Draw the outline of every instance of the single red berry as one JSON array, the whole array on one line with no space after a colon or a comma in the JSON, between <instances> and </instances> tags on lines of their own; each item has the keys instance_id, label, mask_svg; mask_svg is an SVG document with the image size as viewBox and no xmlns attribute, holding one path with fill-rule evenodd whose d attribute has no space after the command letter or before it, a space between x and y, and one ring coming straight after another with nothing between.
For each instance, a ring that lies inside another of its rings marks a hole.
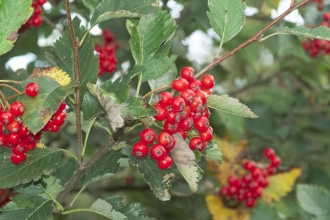
<instances>
[{"instance_id":1,"label":"single red berry","mask_svg":"<svg viewBox=\"0 0 330 220\"><path fill-rule=\"evenodd\" d=\"M168 152L174 148L176 144L176 140L171 134L170 138L171 136L171 141L169 145L167 146L165 146L165 148L167 151Z\"/></svg>"},{"instance_id":2,"label":"single red berry","mask_svg":"<svg viewBox=\"0 0 330 220\"><path fill-rule=\"evenodd\" d=\"M203 90L206 94L211 95L213 94L213 90L211 89L207 89L203 88Z\"/></svg>"},{"instance_id":3,"label":"single red berry","mask_svg":"<svg viewBox=\"0 0 330 220\"><path fill-rule=\"evenodd\" d=\"M7 136L3 134L1 134L0 137L0 148L2 146L6 146L7 142Z\"/></svg>"},{"instance_id":4,"label":"single red berry","mask_svg":"<svg viewBox=\"0 0 330 220\"><path fill-rule=\"evenodd\" d=\"M34 140L33 142L26 144L25 143L25 148L29 151L30 151L34 150L36 146L36 142Z\"/></svg>"},{"instance_id":5,"label":"single red berry","mask_svg":"<svg viewBox=\"0 0 330 220\"><path fill-rule=\"evenodd\" d=\"M207 74L203 76L201 81L202 87L206 89L210 89L214 87L215 83L214 78L212 75L208 74Z\"/></svg>"},{"instance_id":6,"label":"single red berry","mask_svg":"<svg viewBox=\"0 0 330 220\"><path fill-rule=\"evenodd\" d=\"M237 176L231 175L229 175L227 179L227 181L229 184L230 185L236 185L236 184L238 180L236 177Z\"/></svg>"},{"instance_id":7,"label":"single red berry","mask_svg":"<svg viewBox=\"0 0 330 220\"><path fill-rule=\"evenodd\" d=\"M171 93L167 92L163 92L159 94L159 100L158 102L161 106L166 107L170 105L171 105L172 101L172 97L173 98Z\"/></svg>"},{"instance_id":8,"label":"single red berry","mask_svg":"<svg viewBox=\"0 0 330 220\"><path fill-rule=\"evenodd\" d=\"M26 154L27 150L24 146L24 144L20 143L16 144L16 145L12 147L12 152L17 155L21 155Z\"/></svg>"},{"instance_id":9,"label":"single red berry","mask_svg":"<svg viewBox=\"0 0 330 220\"><path fill-rule=\"evenodd\" d=\"M248 186L248 188L251 190L249 191L255 192L259 186L257 182L253 180Z\"/></svg>"},{"instance_id":10,"label":"single red berry","mask_svg":"<svg viewBox=\"0 0 330 220\"><path fill-rule=\"evenodd\" d=\"M184 109L180 112L179 113L180 119L182 119L180 120L185 119L189 117L191 113L191 109L189 105L186 105Z\"/></svg>"},{"instance_id":11,"label":"single red berry","mask_svg":"<svg viewBox=\"0 0 330 220\"><path fill-rule=\"evenodd\" d=\"M160 160L164 159L167 155L166 151L163 145L159 144L154 144L150 149L150 157L155 160Z\"/></svg>"},{"instance_id":12,"label":"single red berry","mask_svg":"<svg viewBox=\"0 0 330 220\"><path fill-rule=\"evenodd\" d=\"M238 191L236 186L230 185L228 188L228 195L231 196L235 196L233 195L237 194Z\"/></svg>"},{"instance_id":13,"label":"single red berry","mask_svg":"<svg viewBox=\"0 0 330 220\"><path fill-rule=\"evenodd\" d=\"M28 144L35 141L34 136L33 134L29 134L26 138L22 139L22 142L26 144Z\"/></svg>"},{"instance_id":14,"label":"single red berry","mask_svg":"<svg viewBox=\"0 0 330 220\"><path fill-rule=\"evenodd\" d=\"M66 106L66 102L62 101L64 102L61 102L61 103L57 111L57 112L61 112L65 110Z\"/></svg>"},{"instance_id":15,"label":"single red berry","mask_svg":"<svg viewBox=\"0 0 330 220\"><path fill-rule=\"evenodd\" d=\"M192 129L193 125L193 119L190 117L183 119L179 122L179 126L182 130L186 131L190 131Z\"/></svg>"},{"instance_id":16,"label":"single red berry","mask_svg":"<svg viewBox=\"0 0 330 220\"><path fill-rule=\"evenodd\" d=\"M185 107L185 103L184 99L183 99L180 97L176 97L172 99L172 104L171 106L173 111L182 111Z\"/></svg>"},{"instance_id":17,"label":"single red berry","mask_svg":"<svg viewBox=\"0 0 330 220\"><path fill-rule=\"evenodd\" d=\"M32 21L34 26L38 27L42 24L43 20L42 17L38 16L35 16Z\"/></svg>"},{"instance_id":18,"label":"single red berry","mask_svg":"<svg viewBox=\"0 0 330 220\"><path fill-rule=\"evenodd\" d=\"M47 2L47 0L36 0L37 4L41 5L41 6Z\"/></svg>"},{"instance_id":19,"label":"single red berry","mask_svg":"<svg viewBox=\"0 0 330 220\"><path fill-rule=\"evenodd\" d=\"M19 164L25 161L26 159L26 154L20 155L15 155L17 154L12 153L10 158L13 164Z\"/></svg>"},{"instance_id":20,"label":"single red berry","mask_svg":"<svg viewBox=\"0 0 330 220\"><path fill-rule=\"evenodd\" d=\"M31 97L34 97L38 95L39 91L39 87L36 83L32 82L28 84L27 85L25 89L26 94Z\"/></svg>"},{"instance_id":21,"label":"single red berry","mask_svg":"<svg viewBox=\"0 0 330 220\"><path fill-rule=\"evenodd\" d=\"M197 97L195 97L193 101L192 101L190 105L191 111L192 112L201 112L203 109L203 105L201 99Z\"/></svg>"},{"instance_id":22,"label":"single red berry","mask_svg":"<svg viewBox=\"0 0 330 220\"><path fill-rule=\"evenodd\" d=\"M271 160L276 156L275 152L272 148L268 148L266 149L265 149L264 153L265 157L269 158Z\"/></svg>"},{"instance_id":23,"label":"single red berry","mask_svg":"<svg viewBox=\"0 0 330 220\"><path fill-rule=\"evenodd\" d=\"M253 178L256 179L260 176L261 176L261 172L260 169L256 168L255 170L251 172Z\"/></svg>"},{"instance_id":24,"label":"single red berry","mask_svg":"<svg viewBox=\"0 0 330 220\"><path fill-rule=\"evenodd\" d=\"M276 170L276 167L269 166L267 169L267 171L268 175L272 175L275 174Z\"/></svg>"},{"instance_id":25,"label":"single red berry","mask_svg":"<svg viewBox=\"0 0 330 220\"><path fill-rule=\"evenodd\" d=\"M196 130L200 132L206 132L209 127L210 126L208 118L204 117L205 116L201 116L197 118L195 118L193 122Z\"/></svg>"},{"instance_id":26,"label":"single red berry","mask_svg":"<svg viewBox=\"0 0 330 220\"><path fill-rule=\"evenodd\" d=\"M240 194L237 196L237 200L240 202L244 201L244 194Z\"/></svg>"},{"instance_id":27,"label":"single red berry","mask_svg":"<svg viewBox=\"0 0 330 220\"><path fill-rule=\"evenodd\" d=\"M202 116L207 117L205 118L209 118L209 117L211 114L208 108L207 108L202 112Z\"/></svg>"},{"instance_id":28,"label":"single red berry","mask_svg":"<svg viewBox=\"0 0 330 220\"><path fill-rule=\"evenodd\" d=\"M252 175L249 173L247 173L243 175L242 180L245 184L249 184L252 180Z\"/></svg>"},{"instance_id":29,"label":"single red berry","mask_svg":"<svg viewBox=\"0 0 330 220\"><path fill-rule=\"evenodd\" d=\"M157 112L157 113L158 114L153 117L158 121L162 121L166 119L167 115L167 109L164 107L160 105L157 105L154 107Z\"/></svg>"},{"instance_id":30,"label":"single red berry","mask_svg":"<svg viewBox=\"0 0 330 220\"><path fill-rule=\"evenodd\" d=\"M166 119L166 121L172 124L177 123L180 121L180 113L172 110L168 112Z\"/></svg>"},{"instance_id":31,"label":"single red berry","mask_svg":"<svg viewBox=\"0 0 330 220\"><path fill-rule=\"evenodd\" d=\"M323 16L323 20L326 21L330 22L330 13L328 12L324 12Z\"/></svg>"},{"instance_id":32,"label":"single red berry","mask_svg":"<svg viewBox=\"0 0 330 220\"><path fill-rule=\"evenodd\" d=\"M156 138L156 134L154 130L149 128L145 128L147 129L143 129L140 134L140 138L141 142L146 143L144 144L149 144L153 142L154 142L155 138Z\"/></svg>"},{"instance_id":33,"label":"single red berry","mask_svg":"<svg viewBox=\"0 0 330 220\"><path fill-rule=\"evenodd\" d=\"M248 170L252 172L257 168L256 165L257 164L253 161L249 161L245 162L244 166L246 170Z\"/></svg>"},{"instance_id":34,"label":"single red berry","mask_svg":"<svg viewBox=\"0 0 330 220\"><path fill-rule=\"evenodd\" d=\"M36 6L35 8L34 6L34 11L33 16L38 16L42 13L42 9L38 6Z\"/></svg>"},{"instance_id":35,"label":"single red berry","mask_svg":"<svg viewBox=\"0 0 330 220\"><path fill-rule=\"evenodd\" d=\"M182 130L179 130L178 134L179 132L180 134L184 140L187 138L187 134L186 131Z\"/></svg>"},{"instance_id":36,"label":"single red berry","mask_svg":"<svg viewBox=\"0 0 330 220\"><path fill-rule=\"evenodd\" d=\"M39 132L34 135L34 139L36 142L40 140L42 137L42 132Z\"/></svg>"},{"instance_id":37,"label":"single red berry","mask_svg":"<svg viewBox=\"0 0 330 220\"><path fill-rule=\"evenodd\" d=\"M223 186L222 188L221 186L219 193L221 194L219 195L226 196L228 195L228 188Z\"/></svg>"},{"instance_id":38,"label":"single red berry","mask_svg":"<svg viewBox=\"0 0 330 220\"><path fill-rule=\"evenodd\" d=\"M191 139L189 145L190 149L195 150L201 148L203 143L202 142L201 138L199 137L195 137Z\"/></svg>"},{"instance_id":39,"label":"single red berry","mask_svg":"<svg viewBox=\"0 0 330 220\"><path fill-rule=\"evenodd\" d=\"M53 124L52 128L49 130L54 133L55 133L59 131L61 126L59 125Z\"/></svg>"},{"instance_id":40,"label":"single red berry","mask_svg":"<svg viewBox=\"0 0 330 220\"><path fill-rule=\"evenodd\" d=\"M3 111L0 115L0 122L3 124L9 124L14 121L14 117L13 114L7 111Z\"/></svg>"},{"instance_id":41,"label":"single red berry","mask_svg":"<svg viewBox=\"0 0 330 220\"><path fill-rule=\"evenodd\" d=\"M265 178L262 178L258 180L258 182L259 186L264 187L264 188L268 186L269 184L269 180L266 176Z\"/></svg>"},{"instance_id":42,"label":"single red berry","mask_svg":"<svg viewBox=\"0 0 330 220\"><path fill-rule=\"evenodd\" d=\"M171 136L169 133L165 132L161 132L158 136L158 142L161 144L165 147L166 147L170 145L172 141Z\"/></svg>"},{"instance_id":43,"label":"single red berry","mask_svg":"<svg viewBox=\"0 0 330 220\"><path fill-rule=\"evenodd\" d=\"M53 115L52 120L55 125L56 125L60 126L64 124L66 119L66 114L63 112L57 112Z\"/></svg>"},{"instance_id":44,"label":"single red berry","mask_svg":"<svg viewBox=\"0 0 330 220\"><path fill-rule=\"evenodd\" d=\"M271 160L271 166L276 167L280 165L281 161L280 157L276 156Z\"/></svg>"},{"instance_id":45,"label":"single red berry","mask_svg":"<svg viewBox=\"0 0 330 220\"><path fill-rule=\"evenodd\" d=\"M186 89L181 92L180 97L184 99L185 103L189 105L194 99L195 97L195 92L189 89Z\"/></svg>"},{"instance_id":46,"label":"single red berry","mask_svg":"<svg viewBox=\"0 0 330 220\"><path fill-rule=\"evenodd\" d=\"M22 126L18 121L14 120L14 121L7 125L7 130L11 133L17 133Z\"/></svg>"},{"instance_id":47,"label":"single red berry","mask_svg":"<svg viewBox=\"0 0 330 220\"><path fill-rule=\"evenodd\" d=\"M11 112L14 116L18 117L23 115L24 111L24 105L20 102L16 101L12 103L10 107L10 114Z\"/></svg>"},{"instance_id":48,"label":"single red berry","mask_svg":"<svg viewBox=\"0 0 330 220\"><path fill-rule=\"evenodd\" d=\"M188 85L187 79L186 81L184 78L178 78L180 79L175 79L172 83L172 88L177 91L182 91L186 89L187 89Z\"/></svg>"},{"instance_id":49,"label":"single red berry","mask_svg":"<svg viewBox=\"0 0 330 220\"><path fill-rule=\"evenodd\" d=\"M193 80L189 83L188 88L193 91L196 91L201 89L201 82L199 80L195 79Z\"/></svg>"},{"instance_id":50,"label":"single red berry","mask_svg":"<svg viewBox=\"0 0 330 220\"><path fill-rule=\"evenodd\" d=\"M54 123L52 119L50 119L47 124L46 124L42 130L45 131L50 131L54 125Z\"/></svg>"},{"instance_id":51,"label":"single red berry","mask_svg":"<svg viewBox=\"0 0 330 220\"><path fill-rule=\"evenodd\" d=\"M162 170L166 170L170 168L172 166L173 162L172 158L169 156L167 156L163 159L158 161L158 167Z\"/></svg>"},{"instance_id":52,"label":"single red berry","mask_svg":"<svg viewBox=\"0 0 330 220\"><path fill-rule=\"evenodd\" d=\"M202 90L196 90L195 93L195 97L197 97L201 99L203 105L205 105L207 101L207 94Z\"/></svg>"},{"instance_id":53,"label":"single red berry","mask_svg":"<svg viewBox=\"0 0 330 220\"><path fill-rule=\"evenodd\" d=\"M18 144L18 143L21 139L20 135L16 133L12 133L8 135L7 138L7 143L11 145L15 145Z\"/></svg>"},{"instance_id":54,"label":"single red berry","mask_svg":"<svg viewBox=\"0 0 330 220\"><path fill-rule=\"evenodd\" d=\"M207 142L211 141L213 135L213 131L211 127L207 127L209 128L204 132L199 133L199 135L203 142Z\"/></svg>"},{"instance_id":55,"label":"single red berry","mask_svg":"<svg viewBox=\"0 0 330 220\"><path fill-rule=\"evenodd\" d=\"M138 142L134 144L132 150L134 156L138 158L143 158L147 156L148 152L148 150L149 150L147 145L141 142Z\"/></svg>"},{"instance_id":56,"label":"single red berry","mask_svg":"<svg viewBox=\"0 0 330 220\"><path fill-rule=\"evenodd\" d=\"M172 124L166 121L165 120L164 126L164 130L170 134L174 134L178 132L179 131L179 127L178 123Z\"/></svg>"},{"instance_id":57,"label":"single red berry","mask_svg":"<svg viewBox=\"0 0 330 220\"><path fill-rule=\"evenodd\" d=\"M253 195L251 191L248 191L244 193L244 199L248 199L253 197Z\"/></svg>"},{"instance_id":58,"label":"single red berry","mask_svg":"<svg viewBox=\"0 0 330 220\"><path fill-rule=\"evenodd\" d=\"M251 208L255 206L255 199L251 198L248 198L246 201L246 206L249 208Z\"/></svg>"},{"instance_id":59,"label":"single red berry","mask_svg":"<svg viewBox=\"0 0 330 220\"><path fill-rule=\"evenodd\" d=\"M193 80L194 80L194 72L195 72L193 68L189 66L184 67L182 68L180 73L182 78L186 79L189 82Z\"/></svg>"}]
</instances>

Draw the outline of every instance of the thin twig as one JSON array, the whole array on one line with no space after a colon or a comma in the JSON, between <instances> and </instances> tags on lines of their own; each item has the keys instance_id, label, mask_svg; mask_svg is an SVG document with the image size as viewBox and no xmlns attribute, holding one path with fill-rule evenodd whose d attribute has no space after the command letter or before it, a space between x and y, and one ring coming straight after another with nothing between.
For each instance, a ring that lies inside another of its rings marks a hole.
<instances>
[{"instance_id":1,"label":"thin twig","mask_svg":"<svg viewBox=\"0 0 330 220\"><path fill-rule=\"evenodd\" d=\"M51 27L54 29L58 30L62 35L63 33L63 31L56 26L50 19L47 19L49 18L43 15L42 16L43 20Z\"/></svg>"},{"instance_id":2,"label":"thin twig","mask_svg":"<svg viewBox=\"0 0 330 220\"><path fill-rule=\"evenodd\" d=\"M2 85L2 87L6 87L14 91L19 94L20 93L22 92L13 87L9 85L5 84L0 84L0 88Z\"/></svg>"},{"instance_id":3,"label":"thin twig","mask_svg":"<svg viewBox=\"0 0 330 220\"><path fill-rule=\"evenodd\" d=\"M0 97L4 103L6 108L9 109L10 109L10 104L9 104L7 100L6 102L6 98L0 89Z\"/></svg>"},{"instance_id":4,"label":"thin twig","mask_svg":"<svg viewBox=\"0 0 330 220\"><path fill-rule=\"evenodd\" d=\"M70 34L73 49L75 70L75 74L78 84L76 88L76 117L77 137L78 156L79 162L79 167L82 168L83 166L83 158L81 154L83 147L82 129L80 128L82 127L81 122L80 102L81 96L81 89L80 82L81 84L80 77L80 68L78 50L79 46L79 42L76 40L73 26L71 17L70 4L69 0L65 0L65 1L68 23Z\"/></svg>"},{"instance_id":5,"label":"thin twig","mask_svg":"<svg viewBox=\"0 0 330 220\"><path fill-rule=\"evenodd\" d=\"M155 93L158 92L159 92L166 89L171 87L170 83L169 85L168 85L161 87L158 88L151 91L144 95L141 99L144 99L150 95Z\"/></svg>"},{"instance_id":6,"label":"thin twig","mask_svg":"<svg viewBox=\"0 0 330 220\"><path fill-rule=\"evenodd\" d=\"M254 42L259 40L265 32L275 25L280 21L286 16L296 9L304 5L310 1L312 0L305 0L301 2L302 3L292 5L283 13L278 17L275 19L260 31L252 37L225 55L219 58L215 58L212 63L211 63L201 70L196 76L196 78L200 77L208 71L213 68L220 63L247 46Z\"/></svg>"},{"instance_id":7,"label":"thin twig","mask_svg":"<svg viewBox=\"0 0 330 220\"><path fill-rule=\"evenodd\" d=\"M22 95L26 93L24 92L20 92L22 93L19 93L9 97L7 97L5 101L7 101L11 99Z\"/></svg>"}]
</instances>

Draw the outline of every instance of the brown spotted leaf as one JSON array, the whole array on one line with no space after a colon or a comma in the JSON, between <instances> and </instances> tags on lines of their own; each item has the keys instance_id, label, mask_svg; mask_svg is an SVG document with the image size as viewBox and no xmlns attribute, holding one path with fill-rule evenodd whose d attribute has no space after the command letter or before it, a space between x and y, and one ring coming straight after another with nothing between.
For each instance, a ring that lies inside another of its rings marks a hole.
<instances>
[{"instance_id":1,"label":"brown spotted leaf","mask_svg":"<svg viewBox=\"0 0 330 220\"><path fill-rule=\"evenodd\" d=\"M57 111L61 102L65 99L67 95L73 93L76 82L74 81L65 86L60 85L57 81L52 78L48 76L42 76L34 78L29 78L21 83L24 89L28 83L33 82L37 84L39 88L39 92L37 96L32 98L25 94L20 96L19 100L24 104L25 110L23 116L24 125L34 134L41 130L51 118L53 114Z\"/></svg>"},{"instance_id":2,"label":"brown spotted leaf","mask_svg":"<svg viewBox=\"0 0 330 220\"><path fill-rule=\"evenodd\" d=\"M32 4L32 0L22 0L18 1L4 0L0 2L0 30L1 28L0 35L0 55L6 53L12 49L16 40L18 35L17 33L19 29L28 19L31 15L33 11Z\"/></svg>"},{"instance_id":3,"label":"brown spotted leaf","mask_svg":"<svg viewBox=\"0 0 330 220\"><path fill-rule=\"evenodd\" d=\"M197 192L198 183L201 179L203 174L203 170L197 166L196 159L195 155L186 142L183 140L181 135L177 134L174 135L174 136L176 140L176 143L174 147L171 151L172 156L175 163L178 169L187 182L190 188L193 192Z\"/></svg>"}]
</instances>

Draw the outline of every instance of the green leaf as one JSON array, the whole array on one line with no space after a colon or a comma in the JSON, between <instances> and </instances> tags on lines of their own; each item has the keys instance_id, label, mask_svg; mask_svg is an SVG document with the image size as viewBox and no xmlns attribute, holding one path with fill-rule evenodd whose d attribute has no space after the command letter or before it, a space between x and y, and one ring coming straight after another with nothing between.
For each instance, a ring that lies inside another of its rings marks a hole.
<instances>
[{"instance_id":1,"label":"green leaf","mask_svg":"<svg viewBox=\"0 0 330 220\"><path fill-rule=\"evenodd\" d=\"M113 150L101 158L98 162L87 171L86 176L84 182L84 186L85 186L91 182L98 181L99 179L108 177L113 175L117 173L120 166L119 165L118 161L121 157L122 155L120 151L115 151Z\"/></svg>"},{"instance_id":2,"label":"green leaf","mask_svg":"<svg viewBox=\"0 0 330 220\"><path fill-rule=\"evenodd\" d=\"M109 128L97 121L93 121L95 120L92 118L89 120L84 120L83 118L81 119L82 125L82 130L86 133L87 133L90 127L92 122L94 123L93 126L100 128L104 130L108 133L111 134L111 132ZM70 122L71 124L75 125L76 123L76 116L74 112L70 112L66 114L68 115L67 116L66 120Z\"/></svg>"},{"instance_id":3,"label":"green leaf","mask_svg":"<svg viewBox=\"0 0 330 220\"><path fill-rule=\"evenodd\" d=\"M222 154L218 145L218 142L216 140L212 139L208 144L207 148L201 153L205 156L205 157L210 159L220 164L222 163Z\"/></svg>"},{"instance_id":4,"label":"green leaf","mask_svg":"<svg viewBox=\"0 0 330 220\"><path fill-rule=\"evenodd\" d=\"M125 119L130 119L130 120L142 118L144 117L156 115L157 113L155 109L147 103L146 103L140 99L136 98L132 98L130 103L129 103L123 108L122 112Z\"/></svg>"},{"instance_id":5,"label":"green leaf","mask_svg":"<svg viewBox=\"0 0 330 220\"><path fill-rule=\"evenodd\" d=\"M119 1L105 0L101 0L97 5L92 16L91 23L92 27L99 23L113 18L130 17L130 18L139 17L145 14L148 14L157 9L160 0L142 0L138 1L124 0Z\"/></svg>"},{"instance_id":6,"label":"green leaf","mask_svg":"<svg viewBox=\"0 0 330 220\"><path fill-rule=\"evenodd\" d=\"M52 207L53 201L45 199L37 195L26 195L22 194L11 198L11 202L9 202L6 206L1 209L2 213L0 215L0 219L13 220L42 220L53 219L53 205Z\"/></svg>"},{"instance_id":7,"label":"green leaf","mask_svg":"<svg viewBox=\"0 0 330 220\"><path fill-rule=\"evenodd\" d=\"M123 83L121 79L119 78L114 82L112 82L111 79L107 80L101 87L102 89L108 93L112 93L117 95L116 96L120 102L121 103L125 102L129 97L128 90L129 90L129 86L128 83Z\"/></svg>"},{"instance_id":8,"label":"green leaf","mask_svg":"<svg viewBox=\"0 0 330 220\"><path fill-rule=\"evenodd\" d=\"M177 57L178 56L174 55L170 57L166 57L158 59L154 59L149 62L148 61L148 65L146 69L143 73L142 78L142 82L150 80L154 80L158 79L168 72L173 65Z\"/></svg>"},{"instance_id":9,"label":"green leaf","mask_svg":"<svg viewBox=\"0 0 330 220\"><path fill-rule=\"evenodd\" d=\"M94 10L96 6L100 1L101 0L83 0L83 4L87 7L92 11L94 11Z\"/></svg>"},{"instance_id":10,"label":"green leaf","mask_svg":"<svg viewBox=\"0 0 330 220\"><path fill-rule=\"evenodd\" d=\"M215 109L224 112L243 117L257 118L258 116L253 113L248 107L241 103L240 103L238 99L236 99L232 98L227 95L223 95L219 96L215 95L212 95L208 97L207 102L207 107Z\"/></svg>"},{"instance_id":11,"label":"green leaf","mask_svg":"<svg viewBox=\"0 0 330 220\"><path fill-rule=\"evenodd\" d=\"M0 55L4 54L12 49L16 41L18 36L17 32L21 26L26 22L33 12L32 4L32 0L28 0L10 1L2 0L0 3L0 25L1 29L0 34Z\"/></svg>"},{"instance_id":12,"label":"green leaf","mask_svg":"<svg viewBox=\"0 0 330 220\"><path fill-rule=\"evenodd\" d=\"M174 64L167 70L168 71L159 78L155 80L149 80L148 82L151 89L152 90L156 89L157 88L166 86L172 83L173 81L176 77L177 73L177 69L175 65Z\"/></svg>"},{"instance_id":13,"label":"green leaf","mask_svg":"<svg viewBox=\"0 0 330 220\"><path fill-rule=\"evenodd\" d=\"M139 73L143 71L146 67L142 65L135 65L131 71L131 72L124 76L121 82L121 83L120 87L121 86L128 84L132 79L134 77ZM116 87L119 87L119 85L116 85Z\"/></svg>"},{"instance_id":14,"label":"green leaf","mask_svg":"<svg viewBox=\"0 0 330 220\"><path fill-rule=\"evenodd\" d=\"M98 100L95 96L88 92L87 91L83 97L82 103L81 103L83 115L84 120L89 120L95 116L103 112L103 110Z\"/></svg>"},{"instance_id":15,"label":"green leaf","mask_svg":"<svg viewBox=\"0 0 330 220\"><path fill-rule=\"evenodd\" d=\"M247 5L240 0L209 0L208 3L210 10L207 14L209 18L211 25L215 31L221 38L221 45L231 39L239 33L242 29L245 23L245 16L244 11Z\"/></svg>"},{"instance_id":16,"label":"green leaf","mask_svg":"<svg viewBox=\"0 0 330 220\"><path fill-rule=\"evenodd\" d=\"M132 148L128 146L127 146L122 149L122 153L127 156L129 156L129 160L131 165L136 166L141 174L142 174L145 180L149 185L151 189L154 193L157 198L163 201L167 201L170 200L170 195L169 190L172 184L172 181L175 176L173 170L169 169L165 171L160 170L158 167L157 162L156 162L149 157L149 156L143 159L136 158L133 154L132 152Z\"/></svg>"},{"instance_id":17,"label":"green leaf","mask_svg":"<svg viewBox=\"0 0 330 220\"><path fill-rule=\"evenodd\" d=\"M47 76L42 76L32 79L28 79L22 83L23 89L29 82L35 82L39 88L39 92L37 96L33 98L30 97L25 94L19 97L19 101L23 103L25 108L24 113L22 117L25 125L34 134L40 131L47 123L51 118L54 113L58 110L60 104L65 98L69 94L74 92L74 88L76 84L75 81L65 86L61 86L58 82L51 78Z\"/></svg>"},{"instance_id":18,"label":"green leaf","mask_svg":"<svg viewBox=\"0 0 330 220\"><path fill-rule=\"evenodd\" d=\"M50 174L56 167L59 163L62 157L63 153L60 149L49 148L45 148L41 149L37 147L36 149L28 153L26 161L23 163L15 165L11 162L9 158L6 158L5 162L0 165L0 188L7 188L12 187L18 185L22 183L26 183L32 180L35 181L39 180L43 174Z\"/></svg>"},{"instance_id":19,"label":"green leaf","mask_svg":"<svg viewBox=\"0 0 330 220\"><path fill-rule=\"evenodd\" d=\"M177 134L174 135L174 136L176 140L176 143L174 147L171 151L172 156L175 163L178 169L181 173L184 178L187 182L190 188L193 192L196 192L198 187L198 182L202 179L203 171L202 169L198 167L196 161L196 157L194 153L190 148L187 143L183 140L181 135Z\"/></svg>"},{"instance_id":20,"label":"green leaf","mask_svg":"<svg viewBox=\"0 0 330 220\"><path fill-rule=\"evenodd\" d=\"M299 204L305 211L316 216L318 220L327 220L330 215L330 192L324 188L319 186L315 186L309 185L299 184L297 188L297 199L298 197Z\"/></svg>"},{"instance_id":21,"label":"green leaf","mask_svg":"<svg viewBox=\"0 0 330 220\"><path fill-rule=\"evenodd\" d=\"M285 33L295 35L302 37L306 37L314 39L317 38L317 39L330 40L330 29L327 27L321 25L321 26L312 29L302 26L298 26L293 28L285 27L277 32L275 33Z\"/></svg>"},{"instance_id":22,"label":"green leaf","mask_svg":"<svg viewBox=\"0 0 330 220\"><path fill-rule=\"evenodd\" d=\"M85 39L83 43L79 48L78 53L80 68L80 70L81 98L87 90L87 82L96 83L98 76L98 57L94 55L94 42L90 34L88 34ZM53 66L57 66L69 74L71 78L76 79L74 70L75 68L74 62L73 49L70 36L69 31L66 31L59 40L55 42L53 48L51 48L51 52L46 55L48 62ZM80 42L86 32L86 28L80 25L81 21L77 16L73 20L73 25L76 39L77 37Z\"/></svg>"},{"instance_id":23,"label":"green leaf","mask_svg":"<svg viewBox=\"0 0 330 220\"><path fill-rule=\"evenodd\" d=\"M49 194L53 196L53 198L57 198L56 197L64 188L60 184L60 180L53 176L48 176L43 178L42 186ZM45 193L41 193L43 194L39 195L46 199L52 199Z\"/></svg>"},{"instance_id":24,"label":"green leaf","mask_svg":"<svg viewBox=\"0 0 330 220\"><path fill-rule=\"evenodd\" d=\"M114 219L123 220L128 218L123 214L113 209L112 205L106 201L101 199L97 199L92 205L89 209L90 211L111 219Z\"/></svg>"},{"instance_id":25,"label":"green leaf","mask_svg":"<svg viewBox=\"0 0 330 220\"><path fill-rule=\"evenodd\" d=\"M77 161L74 159L72 158L68 158L70 159L65 158L61 163L58 168L54 173L53 175L58 179L60 179L60 185L64 186L69 180L77 169Z\"/></svg>"}]
</instances>

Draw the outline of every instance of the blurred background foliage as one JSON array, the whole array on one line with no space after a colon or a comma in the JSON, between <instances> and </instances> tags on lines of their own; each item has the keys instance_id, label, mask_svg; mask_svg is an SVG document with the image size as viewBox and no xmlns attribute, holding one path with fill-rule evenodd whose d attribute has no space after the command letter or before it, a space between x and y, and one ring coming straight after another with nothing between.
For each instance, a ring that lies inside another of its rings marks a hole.
<instances>
[{"instance_id":1,"label":"blurred background foliage","mask_svg":"<svg viewBox=\"0 0 330 220\"><path fill-rule=\"evenodd\" d=\"M214 75L217 83L214 89L215 95L227 94L240 100L260 117L256 119L248 119L212 111L211 122L217 136L232 143L232 151L240 140L245 139L249 147L243 156L257 161L261 160L263 150L267 147L273 147L282 160L281 172L299 166L303 171L297 182L321 185L330 190L330 116L330 100L329 85L330 56L321 56L311 59L301 46L302 39L288 35L279 35L262 42L253 43L208 72ZM221 183L212 175L212 171L207 169L207 162L203 160L199 164L206 171L197 193L193 194L182 178L177 177L173 184L171 202L158 201L135 168L123 167L118 174L93 184L87 188L76 203L76 207L87 207L98 197L104 198L111 195L123 195L128 202L141 202L150 215L159 219L212 219L205 200L207 194L216 196ZM220 41L211 28L206 14L208 1L194 0L162 0L163 10L169 10L179 25L172 43L171 53L179 55L176 63L178 70L187 65L193 66L197 72L213 60ZM67 28L64 0L50 0L44 7L44 22L41 27L29 29L20 35L13 49L8 53L0 57L0 78L26 78L34 68L47 66L45 53L60 35L60 31ZM222 55L234 48L256 33L273 19L280 4L288 3L291 1L269 0L245 0L248 6L246 23L241 33L223 46ZM252 213L250 219L254 220L269 219L312 219L298 205L295 195L295 186L293 191L279 201L271 204L266 204L260 200L256 207L247 211ZM100 39L100 29L109 28L121 46L116 55L119 62L116 73L103 75L100 80L113 79L128 72L133 65L133 59L129 49L129 35L126 29L125 19L115 19L102 23L92 31L96 42ZM284 26L294 27L298 21L309 27L316 27L320 23L322 12L317 10L315 3L311 2L306 7L299 9L290 21L282 21L265 34L269 35ZM48 134L42 138L47 146L66 148L74 151L76 145L75 126L68 123L58 134ZM87 155L91 155L106 142L106 132L94 127L88 143ZM85 20L89 19L90 9L83 4L89 0L73 0L72 11ZM57 216L56 219L104 219L89 213L78 213L66 216ZM125 136L132 142L136 140L141 127ZM141 94L149 91L148 86L142 86ZM17 67L23 65L27 63L26 69L16 71ZM328 11L330 5L326 5L323 11ZM134 94L134 82L131 89ZM238 216L233 219L245 219ZM20 59L12 59L23 55Z\"/></svg>"}]
</instances>

